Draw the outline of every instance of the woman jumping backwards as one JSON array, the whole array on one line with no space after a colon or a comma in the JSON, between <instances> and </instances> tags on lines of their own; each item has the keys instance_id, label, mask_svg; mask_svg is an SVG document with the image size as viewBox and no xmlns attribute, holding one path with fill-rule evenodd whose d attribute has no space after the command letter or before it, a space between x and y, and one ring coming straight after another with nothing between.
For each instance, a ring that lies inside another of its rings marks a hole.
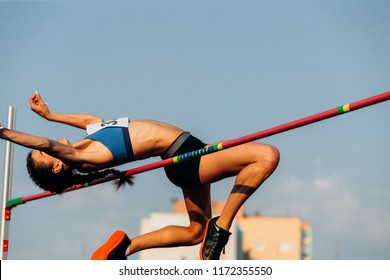
<instances>
[{"instance_id":1,"label":"woman jumping backwards","mask_svg":"<svg viewBox=\"0 0 390 280\"><path fill-rule=\"evenodd\" d=\"M219 259L222 250L228 242L231 224L241 206L274 171L279 163L279 152L274 146L251 142L163 168L172 183L181 188L190 222L188 227L170 226L130 239L123 231L117 231L98 249L93 254L91 259L125 259L130 255L145 249L161 247L189 246L201 243L200 258L206 260ZM48 191L61 193L70 186L91 181L117 171L111 168L122 164L155 156L165 159L203 148L208 146L195 137L179 128L165 123L149 120L130 120L124 118L104 122L102 118L86 114L61 114L52 112L36 91L29 99L31 109L47 120L62 123L87 130L87 137L72 145L66 138L54 140L0 127L0 138L10 141L22 146L33 149L27 158L27 168L30 176L36 185ZM211 211L210 184L233 175L237 177L220 216L212 218Z\"/></svg>"}]
</instances>

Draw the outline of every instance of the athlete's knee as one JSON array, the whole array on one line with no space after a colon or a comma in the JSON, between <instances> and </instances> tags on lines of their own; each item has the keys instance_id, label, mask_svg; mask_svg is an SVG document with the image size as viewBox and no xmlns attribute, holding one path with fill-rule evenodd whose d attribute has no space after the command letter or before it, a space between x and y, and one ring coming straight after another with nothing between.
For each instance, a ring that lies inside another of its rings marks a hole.
<instances>
[{"instance_id":1,"label":"athlete's knee","mask_svg":"<svg viewBox=\"0 0 390 280\"><path fill-rule=\"evenodd\" d=\"M249 172L249 174L253 174L253 177L257 175L265 178L271 175L274 171L277 168L280 156L278 149L273 146L269 145L267 145L262 147L261 152L258 153L257 159L254 163L250 164L247 168L247 172Z\"/></svg>"},{"instance_id":2,"label":"athlete's knee","mask_svg":"<svg viewBox=\"0 0 390 280\"><path fill-rule=\"evenodd\" d=\"M267 165L268 168L273 171L277 166L279 162L280 157L280 153L278 149L274 146L270 145L266 145L265 150L263 156L264 157L263 164Z\"/></svg>"},{"instance_id":3,"label":"athlete's knee","mask_svg":"<svg viewBox=\"0 0 390 280\"><path fill-rule=\"evenodd\" d=\"M190 244L188 245L196 245L202 242L204 234L205 229L203 226L197 225L189 225L191 226L187 229L190 231L191 235Z\"/></svg>"},{"instance_id":4,"label":"athlete's knee","mask_svg":"<svg viewBox=\"0 0 390 280\"><path fill-rule=\"evenodd\" d=\"M280 154L278 149L274 146L270 145L261 144L258 149L253 150L254 160L251 165L252 171L256 173L257 168L259 172L262 172L267 171L272 173L277 166L280 158Z\"/></svg>"}]
</instances>

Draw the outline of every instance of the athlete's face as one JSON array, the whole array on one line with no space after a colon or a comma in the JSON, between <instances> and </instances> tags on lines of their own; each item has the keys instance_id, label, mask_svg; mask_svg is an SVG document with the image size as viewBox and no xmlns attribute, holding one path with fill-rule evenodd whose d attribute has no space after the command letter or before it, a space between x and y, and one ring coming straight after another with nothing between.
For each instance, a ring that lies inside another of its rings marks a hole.
<instances>
[{"instance_id":1,"label":"athlete's face","mask_svg":"<svg viewBox=\"0 0 390 280\"><path fill-rule=\"evenodd\" d=\"M44 152L37 150L33 150L35 151L32 151L31 157L33 161L39 164L47 164L51 165L55 163L55 161L57 161L59 160L55 158Z\"/></svg>"}]
</instances>

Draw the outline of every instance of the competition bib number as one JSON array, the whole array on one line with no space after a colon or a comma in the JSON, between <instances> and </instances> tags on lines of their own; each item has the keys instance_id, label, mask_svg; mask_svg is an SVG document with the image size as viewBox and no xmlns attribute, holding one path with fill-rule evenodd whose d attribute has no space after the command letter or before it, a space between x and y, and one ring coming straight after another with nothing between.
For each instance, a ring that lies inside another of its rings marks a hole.
<instances>
[{"instance_id":1,"label":"competition bib number","mask_svg":"<svg viewBox=\"0 0 390 280\"><path fill-rule=\"evenodd\" d=\"M125 118L122 118L111 120L106 121L98 123L91 124L87 125L86 130L88 135L92 134L102 129L109 127L128 127L128 122L129 122L127 117L123 117Z\"/></svg>"}]
</instances>

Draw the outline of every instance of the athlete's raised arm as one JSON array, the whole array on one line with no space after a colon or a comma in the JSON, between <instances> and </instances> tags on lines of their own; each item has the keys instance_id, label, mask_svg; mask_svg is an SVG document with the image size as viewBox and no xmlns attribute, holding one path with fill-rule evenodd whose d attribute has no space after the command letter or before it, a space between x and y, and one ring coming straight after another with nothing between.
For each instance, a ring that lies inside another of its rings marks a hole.
<instances>
[{"instance_id":1,"label":"athlete's raised arm","mask_svg":"<svg viewBox=\"0 0 390 280\"><path fill-rule=\"evenodd\" d=\"M80 153L71 145L64 144L59 141L52 140L45 137L36 136L22 132L5 128L0 125L0 138L6 140L7 140L24 147L34 149L45 152L50 155L57 158L68 161L75 162L80 161Z\"/></svg>"},{"instance_id":2,"label":"athlete's raised arm","mask_svg":"<svg viewBox=\"0 0 390 280\"><path fill-rule=\"evenodd\" d=\"M78 128L85 129L87 125L94 123L101 122L104 120L100 117L88 114L67 114L57 113L51 112L48 108L47 103L45 103L39 93L36 91L29 99L30 106L31 110L47 120L61 123L76 127Z\"/></svg>"}]
</instances>

